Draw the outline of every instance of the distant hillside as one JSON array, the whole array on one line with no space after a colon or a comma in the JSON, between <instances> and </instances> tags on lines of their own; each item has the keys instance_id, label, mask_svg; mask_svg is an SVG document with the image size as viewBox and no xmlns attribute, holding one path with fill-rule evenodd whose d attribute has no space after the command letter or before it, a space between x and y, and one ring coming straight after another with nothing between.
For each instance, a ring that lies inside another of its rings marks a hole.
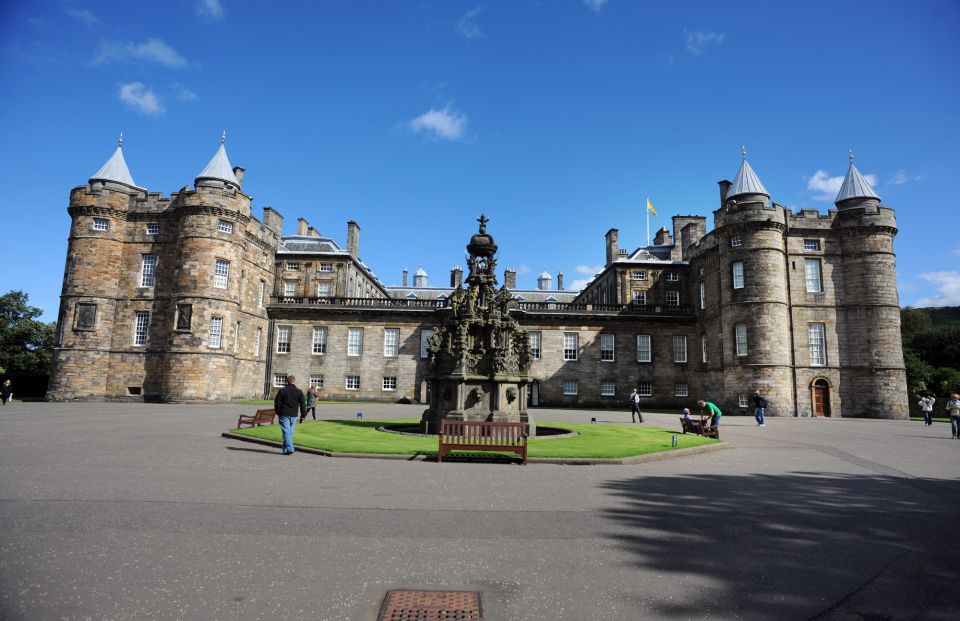
<instances>
[{"instance_id":1,"label":"distant hillside","mask_svg":"<svg viewBox=\"0 0 960 621\"><path fill-rule=\"evenodd\" d=\"M930 317L933 327L937 327L955 325L960 325L960 306L955 307L936 307L916 308L915 310L921 311Z\"/></svg>"}]
</instances>

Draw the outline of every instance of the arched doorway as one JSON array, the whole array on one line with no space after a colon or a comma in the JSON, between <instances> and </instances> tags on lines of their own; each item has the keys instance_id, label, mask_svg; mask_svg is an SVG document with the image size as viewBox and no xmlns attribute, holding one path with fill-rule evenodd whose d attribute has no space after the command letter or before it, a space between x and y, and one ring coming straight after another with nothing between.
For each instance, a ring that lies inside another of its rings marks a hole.
<instances>
[{"instance_id":1,"label":"arched doorway","mask_svg":"<svg viewBox=\"0 0 960 621\"><path fill-rule=\"evenodd\" d=\"M811 386L812 394L812 399L813 415L817 417L831 417L830 404L830 386L827 380L822 378L814 381Z\"/></svg>"}]
</instances>

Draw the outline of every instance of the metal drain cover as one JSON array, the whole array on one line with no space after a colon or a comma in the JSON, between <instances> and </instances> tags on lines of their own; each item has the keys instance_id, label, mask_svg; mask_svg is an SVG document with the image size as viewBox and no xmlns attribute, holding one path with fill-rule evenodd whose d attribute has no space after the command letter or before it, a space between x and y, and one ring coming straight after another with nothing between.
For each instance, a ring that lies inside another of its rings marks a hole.
<instances>
[{"instance_id":1,"label":"metal drain cover","mask_svg":"<svg viewBox=\"0 0 960 621\"><path fill-rule=\"evenodd\" d=\"M393 590L388 592L384 598L377 621L483 621L480 592L468 591Z\"/></svg>"}]
</instances>

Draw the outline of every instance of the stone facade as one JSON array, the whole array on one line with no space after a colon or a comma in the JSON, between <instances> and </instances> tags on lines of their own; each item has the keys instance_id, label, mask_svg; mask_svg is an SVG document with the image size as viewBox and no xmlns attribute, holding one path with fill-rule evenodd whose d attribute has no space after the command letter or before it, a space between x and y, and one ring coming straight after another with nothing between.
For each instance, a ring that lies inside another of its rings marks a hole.
<instances>
[{"instance_id":1,"label":"stone facade","mask_svg":"<svg viewBox=\"0 0 960 621\"><path fill-rule=\"evenodd\" d=\"M739 180L720 183L720 204L709 232L703 215L673 216L673 231L659 230L652 246L626 251L618 247L619 231L613 228L604 236L606 265L582 291L517 290L512 269L503 275L516 304L510 314L534 339L527 398L529 405L627 408L627 394L639 386L644 407L689 408L699 399L712 400L726 412L749 411L748 399L757 388L769 399L768 416L906 417L906 383L900 339L893 245L895 213L873 196L846 198L825 215L811 209L793 213L760 193L742 192ZM450 287L386 287L359 258L359 224L348 222L345 249L300 218L296 234L281 238L282 216L266 207L262 223L250 215L250 198L241 192L242 168L235 182L206 179L167 198L123 183L95 180L71 191L69 212L72 219L50 398L208 400L272 396L288 373L297 375L300 385L322 384L324 398L395 401L405 398L428 403L430 390L426 338L442 324L451 293L462 280L461 268L451 270ZM144 254L157 256L154 285L143 288ZM136 345L137 312L149 316L147 341ZM225 289L217 278L217 260L230 265ZM220 322L220 347L211 347L211 324ZM180 321L187 304L190 321Z\"/></svg>"}]
</instances>

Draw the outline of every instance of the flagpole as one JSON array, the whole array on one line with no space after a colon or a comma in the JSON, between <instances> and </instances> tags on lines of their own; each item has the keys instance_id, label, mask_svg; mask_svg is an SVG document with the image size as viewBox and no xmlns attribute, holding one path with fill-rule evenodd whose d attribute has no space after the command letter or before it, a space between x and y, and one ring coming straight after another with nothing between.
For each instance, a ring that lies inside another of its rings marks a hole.
<instances>
[{"instance_id":1,"label":"flagpole","mask_svg":"<svg viewBox=\"0 0 960 621\"><path fill-rule=\"evenodd\" d=\"M650 211L648 206L649 204L649 197L646 198L647 202L644 208L645 213L646 211L646 230L647 244L648 248L651 244L650 231Z\"/></svg>"}]
</instances>

